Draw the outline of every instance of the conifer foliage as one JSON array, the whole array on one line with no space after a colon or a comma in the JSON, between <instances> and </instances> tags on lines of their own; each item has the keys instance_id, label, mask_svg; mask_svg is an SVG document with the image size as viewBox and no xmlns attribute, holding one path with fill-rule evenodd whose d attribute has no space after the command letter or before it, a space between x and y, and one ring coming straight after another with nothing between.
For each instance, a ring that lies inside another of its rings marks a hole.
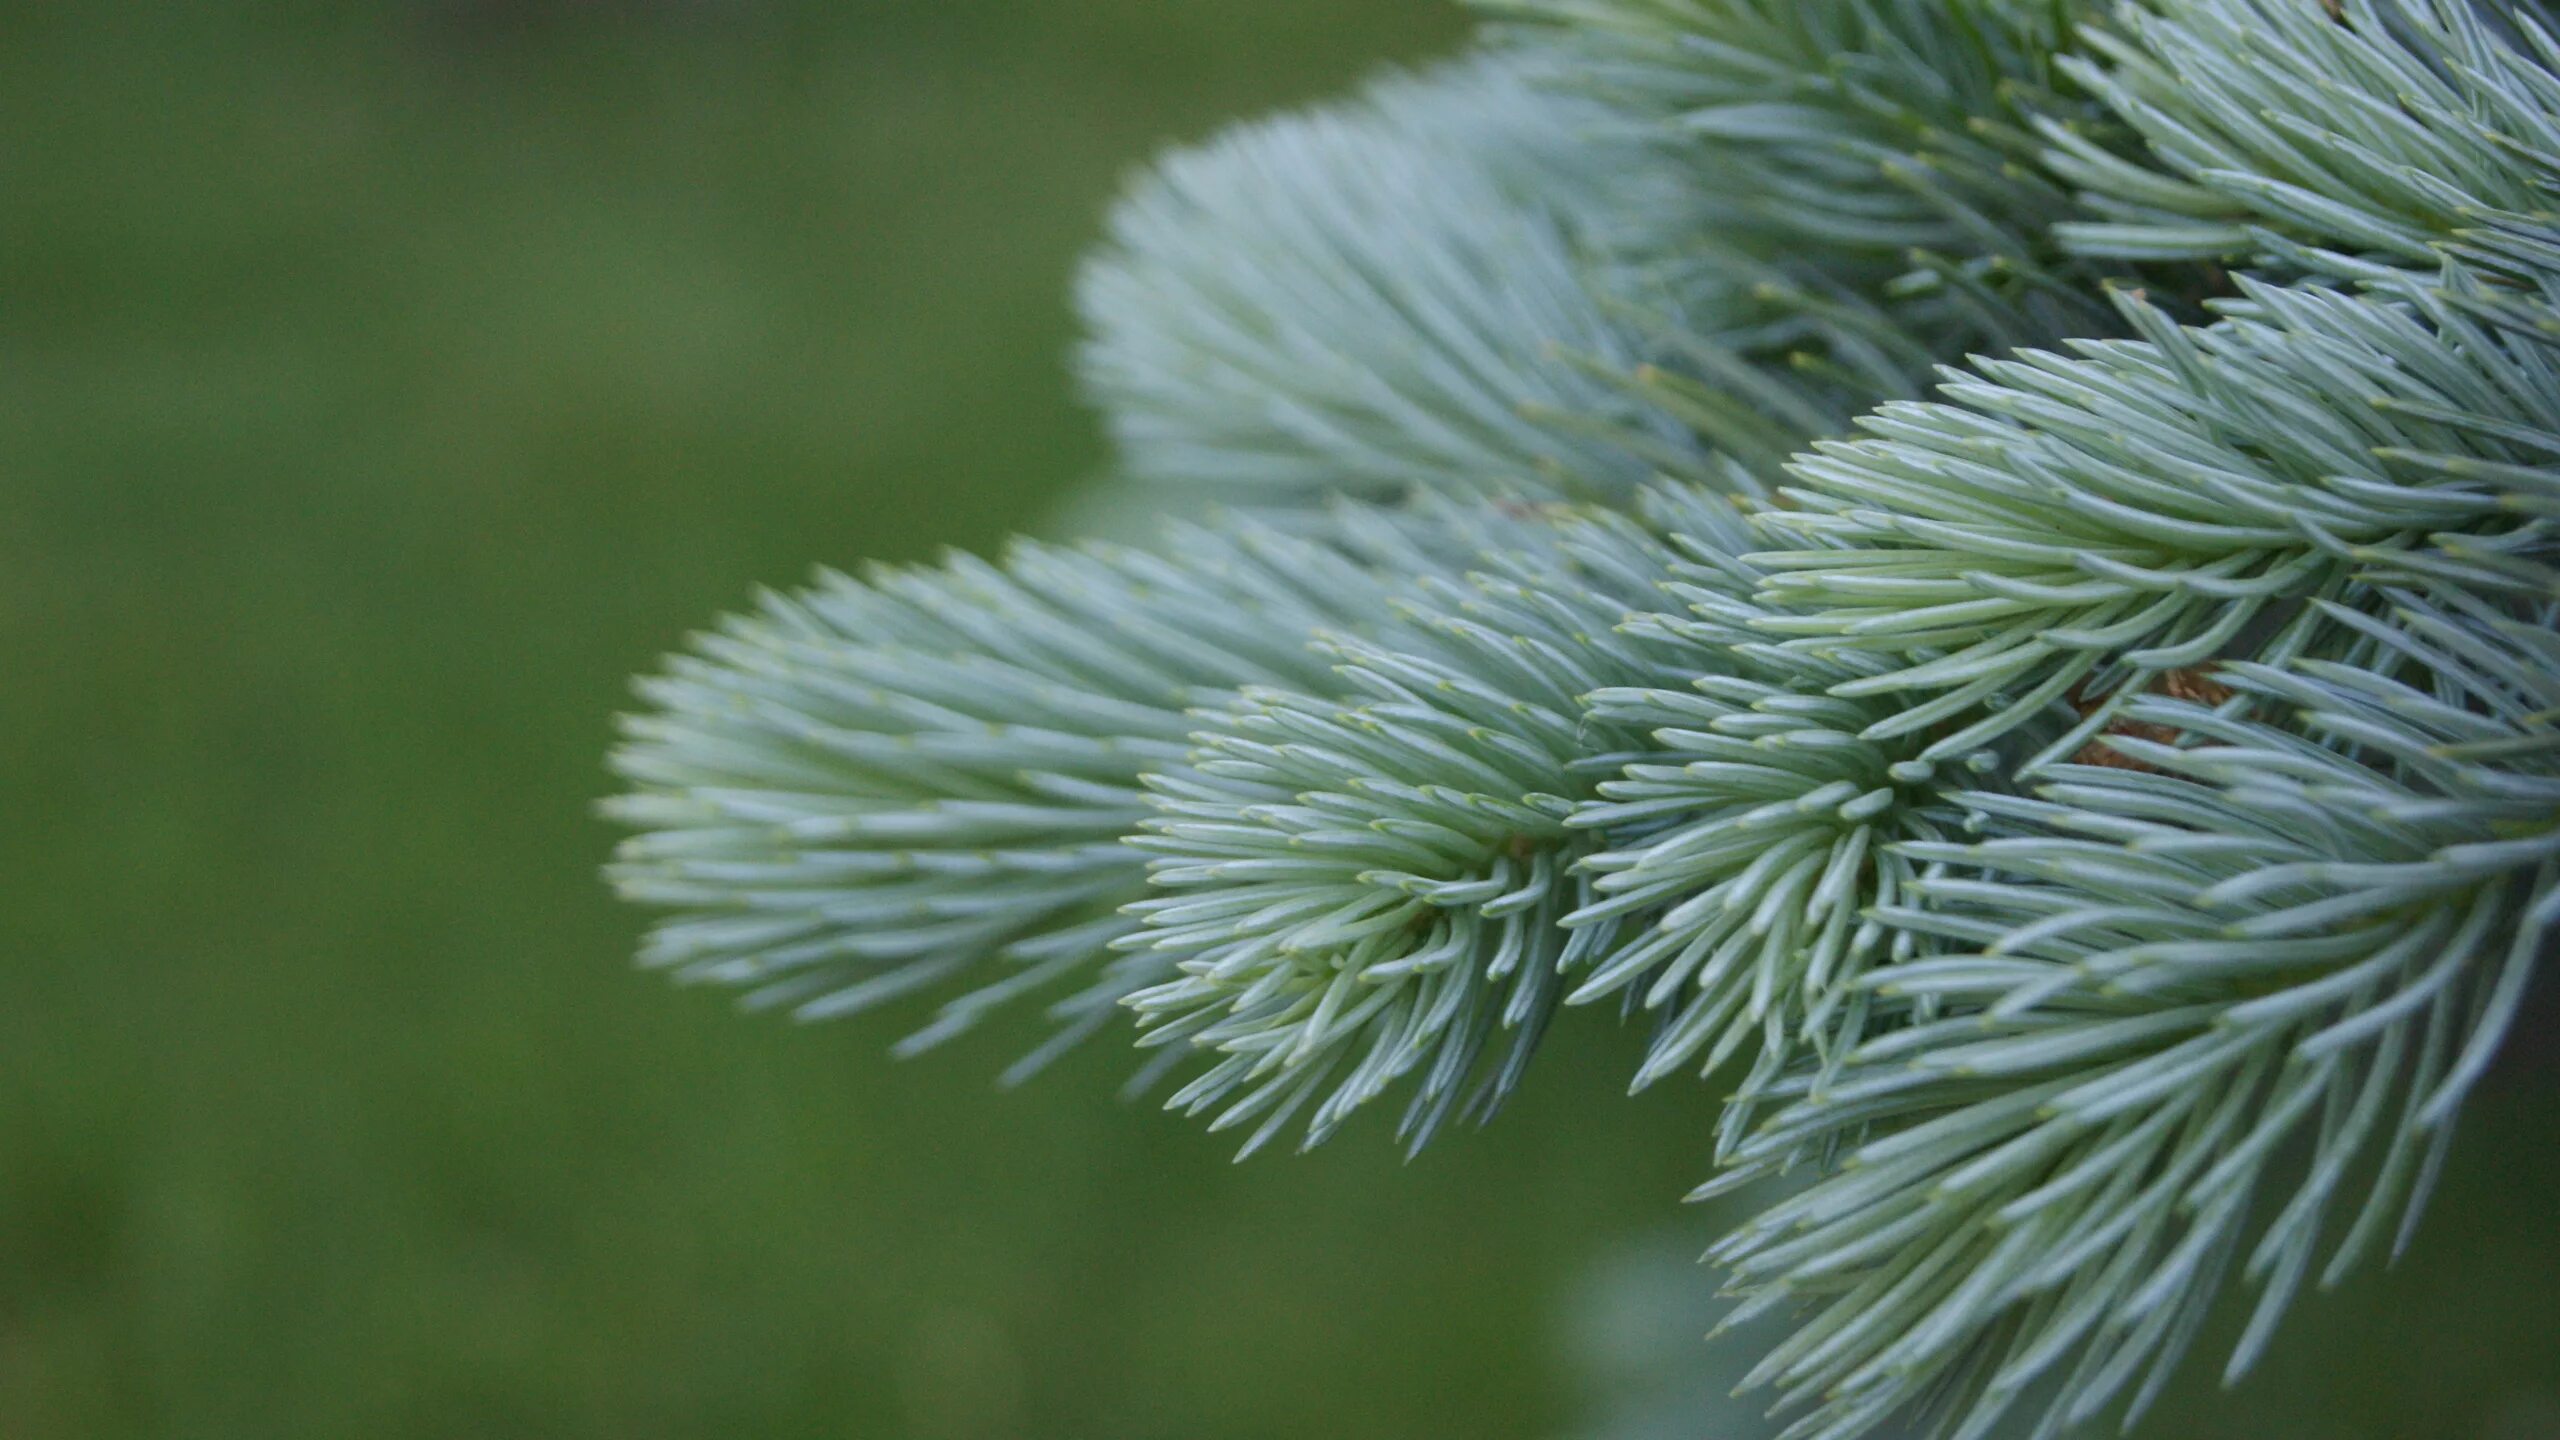
<instances>
[{"instance_id":1,"label":"conifer foliage","mask_svg":"<svg viewBox=\"0 0 2560 1440\"><path fill-rule=\"evenodd\" d=\"M1392 1090L1412 1146L1517 1087L1548 1027L1598 1008L1646 1023L1636 1083L1711 1076L1728 1098L1703 1193L1759 1194L1765 1207L1716 1249L1742 1313L1794 1317L1753 1376L1804 1437L2074 1429L2141 1414L2218 1299L2252 1307L2228 1374L2245 1371L2295 1295L2406 1243L2459 1118L2560 922L2560 15L2528 0L1506 0L1464 58L1171 155L1133 188L1082 281L1083 371L1132 477L1206 487L1226 509L1137 547L1035 545L772 595L648 679L619 751L622 893L664 911L643 958L815 1018L926 990L946 997L926 1044L1023 995L1044 994L1062 1046L1124 1022L1179 1109L1311 1144Z\"/></svg>"}]
</instances>

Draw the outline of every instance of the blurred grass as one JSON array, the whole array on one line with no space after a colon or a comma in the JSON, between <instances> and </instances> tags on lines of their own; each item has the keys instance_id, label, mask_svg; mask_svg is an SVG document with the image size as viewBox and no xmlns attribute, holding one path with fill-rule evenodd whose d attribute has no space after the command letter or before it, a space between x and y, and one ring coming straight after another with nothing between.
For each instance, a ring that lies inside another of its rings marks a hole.
<instances>
[{"instance_id":1,"label":"blurred grass","mask_svg":"<svg viewBox=\"0 0 2560 1440\"><path fill-rule=\"evenodd\" d=\"M1533 1432L1558 1402L1537 1348L1543 1295L1611 1217L1657 1216L1695 1158L1673 1106L1609 1107L1599 1126L1534 1116L1405 1172L1377 1142L1239 1173L1187 1124L1106 1101L1126 1054L1091 1054L1023 1094L990 1087L1022 1031L893 1067L883 1024L794 1031L629 972L636 926L593 877L612 836L588 814L626 677L759 583L796 581L812 565L985 544L1042 513L1099 459L1063 377L1068 273L1121 174L1163 140L1338 87L1379 59L1443 46L1457 21L1433 3L910 3L839 6L14 10L0 66L0 755L8 965L0 973L0 1436L1484 1436Z\"/></svg>"},{"instance_id":2,"label":"blurred grass","mask_svg":"<svg viewBox=\"0 0 2560 1440\"><path fill-rule=\"evenodd\" d=\"M1339 87L1376 60L1444 46L1457 18L1430 1L904 0L903 4L19 9L0 59L0 875L0 1436L326 1436L1505 1437L1552 1433L1575 1403L1550 1328L1575 1275L1636 1229L1711 1227L1668 1206L1703 1171L1706 1091L1620 1100L1616 1036L1569 1034L1498 1129L1400 1168L1374 1133L1239 1171L1189 1125L1103 1100L1128 1058L1103 1047L1015 1095L986 1083L1023 1030L895 1067L880 1023L796 1031L629 973L637 925L593 878L612 836L587 814L626 677L755 586L863 557L911 558L1037 521L1100 456L1063 380L1067 277L1120 173L1164 139ZM2404 1305L2432 1306L2423 1356L2480 1395L2532 1378L2560 1324L2549 1254L2463 1234L2460 1207L2524 1227L2560 1182L2538 1113L2507 1100L2509 1146L2465 1147L2424 1280L2373 1288L2306 1334L2364 1336ZM2280 1346L2260 1395L2319 1389L2336 1340ZM2368 1419L2411 1397L2382 1364L2348 1387ZM2279 1433L2207 1399L2173 1433Z\"/></svg>"}]
</instances>

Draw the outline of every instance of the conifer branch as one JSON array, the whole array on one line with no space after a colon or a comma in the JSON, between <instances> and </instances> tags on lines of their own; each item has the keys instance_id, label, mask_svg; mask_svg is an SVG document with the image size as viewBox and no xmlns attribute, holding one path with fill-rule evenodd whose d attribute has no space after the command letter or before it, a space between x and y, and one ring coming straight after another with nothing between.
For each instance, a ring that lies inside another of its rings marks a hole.
<instances>
[{"instance_id":1,"label":"conifer branch","mask_svg":"<svg viewBox=\"0 0 2560 1440\"><path fill-rule=\"evenodd\" d=\"M920 989L966 987L902 1050L918 1050L965 1030L993 1007L1027 993L1074 986L1051 1006L1062 1032L1015 1073L1022 1074L1115 1017L1119 999L1155 976L1138 958L1104 964L1112 942L1136 926L1120 909L1143 896L1144 858L1121 843L1147 814L1142 775L1182 768L1193 709L1249 684L1328 688L1330 667L1307 643L1317 629L1372 630L1418 577L1456 570L1488 545L1537 545L1548 528L1537 516L1454 506L1394 513L1344 506L1290 530L1244 521L1170 527L1162 551L1016 543L1001 566L959 555L932 569L871 568L860 581L834 575L726 623L638 688L653 710L629 718L613 766L635 788L605 809L640 832L625 841L610 875L625 898L678 912L652 932L641 961L686 979L746 988L749 1003L815 1019L857 1012Z\"/></svg>"},{"instance_id":2,"label":"conifer branch","mask_svg":"<svg viewBox=\"0 0 2560 1440\"><path fill-rule=\"evenodd\" d=\"M2406 1241L2452 1133L2560 922L2560 51L2540 0L1506 0L1468 58L1175 154L1132 190L1082 285L1086 376L1133 475L1212 486L1267 508L1168 531L1155 549L1034 546L771 597L648 680L620 751L623 893L670 910L643 959L817 1017L947 987L929 1044L1018 994L1049 992L1061 1046L1122 1014L1211 1125L1316 1141L1397 1088L1410 1145L1510 1094L1555 1015L1606 1000L1653 1023L1635 1078L1730 1076L1710 1193L1805 1176L1716 1249L1748 1317L1789 1309L1800 1326L1754 1374L1821 1440L1914 1423L1972 1437L2031 1407L2042 1435L2148 1405L2233 1279L2254 1306L2230 1374L2260 1355L2294 1294Z\"/></svg>"},{"instance_id":3,"label":"conifer branch","mask_svg":"<svg viewBox=\"0 0 2560 1440\"><path fill-rule=\"evenodd\" d=\"M2074 695L2101 701L2044 758L2076 751L2151 674L2201 663L2244 643L2264 659L2316 653L2337 636L2308 598L2371 600L2370 571L2477 571L2504 556L2529 572L2556 538L2543 517L2519 514L2507 486L2540 493L2532 473L2560 450L2560 373L2546 344L2513 339L2450 315L2316 287L2284 289L2247 282L2229 317L2207 328L2179 327L2136 294L2119 298L2142 340L2075 343L2070 354L2029 353L1950 376L1943 402L1884 406L1861 422L1864 438L1820 444L1791 468L1804 485L1784 492L1797 508L1768 515L1772 533L1821 541L1816 548L1759 552L1772 614L1760 627L1813 654L1886 657L1892 668L1832 687L1840 696L1922 695L1863 733L1878 739L1930 731L1929 758L1973 750Z\"/></svg>"},{"instance_id":4,"label":"conifer branch","mask_svg":"<svg viewBox=\"0 0 2560 1440\"><path fill-rule=\"evenodd\" d=\"M1616 629L1668 561L1658 541L1620 520L1568 524L1555 551L1531 561L1494 554L1466 581L1424 584L1386 642L1332 641L1349 700L1250 688L1202 734L1191 766L1152 781L1161 813L1137 844L1154 855L1153 882L1169 893L1130 908L1150 929L1121 943L1172 960L1180 974L1130 997L1150 1044L1186 1043L1219 1057L1169 1102L1196 1113L1216 1108L1215 1129L1259 1119L1248 1154L1312 1101L1305 1143L1320 1143L1354 1109L1410 1073L1419 1076L1399 1131L1417 1148L1434 1134L1474 1081L1472 1110L1486 1116L1516 1085L1549 1019L1565 975L1608 944L1612 927L1560 923L1593 896L1579 863L1594 847L1568 823L1621 741L1583 712L1579 697L1607 686L1672 680L1680 672L1669 652ZM1478 1061L1497 1031L1510 1037L1481 1076Z\"/></svg>"},{"instance_id":5,"label":"conifer branch","mask_svg":"<svg viewBox=\"0 0 2560 1440\"><path fill-rule=\"evenodd\" d=\"M1938 939L1947 952L1866 977L1879 1003L1907 1017L1831 1072L1803 1066L1771 1089L1791 1102L1735 1150L1736 1176L1767 1175L1836 1147L1846 1158L1829 1176L1764 1212L1718 1247L1751 1311L1796 1305L1810 1317L1754 1374L1808 1410L1795 1434L1850 1437L1892 1412L1935 1410L1958 1435L1977 1435L2040 1383L2051 1387L2039 1434L2067 1429L2122 1403L2137 1416L2173 1368L2227 1275L2259 1290L2229 1375L2245 1372L2306 1277L2334 1284L2380 1244L2405 1245L2462 1103L2513 1017L2526 979L2560 923L2560 676L2551 610L2513 620L2399 596L2390 623L2340 608L2331 617L2392 648L2423 684L2320 661L2224 667L2227 684L2301 719L2285 729L2155 697L2134 704L2137 719L2183 732L2184 743L2116 739L2142 768L2056 767L2035 797L1970 796L1995 838L1906 845L1910 857L1949 868L1882 915ZM2288 1164L2286 1146L2308 1141L2307 1164Z\"/></svg>"},{"instance_id":6,"label":"conifer branch","mask_svg":"<svg viewBox=\"0 0 2560 1440\"><path fill-rule=\"evenodd\" d=\"M1605 109L1530 83L1519 61L1487 54L1375 82L1354 101L1244 126L1162 160L1114 210L1109 241L1081 275L1076 298L1089 331L1079 368L1135 477L1219 486L1252 500L1284 502L1338 491L1391 499L1414 490L1621 499L1657 469L1701 464L1688 431L1616 380L1654 357L1627 314L1679 304L1614 255L1604 223L1664 176L1651 149Z\"/></svg>"}]
</instances>

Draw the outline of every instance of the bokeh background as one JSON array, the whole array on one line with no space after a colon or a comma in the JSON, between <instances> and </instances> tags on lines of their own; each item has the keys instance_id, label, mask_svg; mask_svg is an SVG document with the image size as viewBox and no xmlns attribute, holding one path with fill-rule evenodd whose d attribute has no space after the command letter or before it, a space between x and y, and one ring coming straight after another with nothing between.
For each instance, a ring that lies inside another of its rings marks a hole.
<instances>
[{"instance_id":1,"label":"bokeh background","mask_svg":"<svg viewBox=\"0 0 2560 1440\"><path fill-rule=\"evenodd\" d=\"M1049 526L1104 458L1066 378L1067 278L1123 174L1158 146L1452 44L1462 20L1438 0L852 0L848 3L416 3L5 7L0 35L0 1437L895 1436L921 1440L1749 1436L1765 1431L1713 1403L1739 1359L1700 1348L1712 1277L1685 1264L1720 1221L1672 1202L1704 1173L1710 1090L1620 1096L1633 1038L1572 1026L1501 1122L1404 1165L1373 1126L1313 1156L1230 1166L1225 1142L1109 1095L1127 1057L1100 1046L1013 1094L987 1078L1030 1038L1019 1024L902 1065L882 1053L901 1020L797 1029L631 973L638 926L594 878L613 837L590 813L625 679L757 584ZM2151 1435L2531 1439L2560 1434L2560 1162L2548 1033L2527 1037L2481 1101L2410 1263L2305 1306L2258 1377L2226 1398L2205 1363Z\"/></svg>"}]
</instances>

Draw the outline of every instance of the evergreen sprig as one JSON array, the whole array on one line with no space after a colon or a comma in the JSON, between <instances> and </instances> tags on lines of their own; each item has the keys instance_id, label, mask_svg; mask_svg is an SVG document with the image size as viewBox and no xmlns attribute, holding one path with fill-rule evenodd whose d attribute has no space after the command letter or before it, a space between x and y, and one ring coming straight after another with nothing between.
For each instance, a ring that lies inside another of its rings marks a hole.
<instances>
[{"instance_id":1,"label":"evergreen sprig","mask_svg":"<svg viewBox=\"0 0 2560 1440\"><path fill-rule=\"evenodd\" d=\"M1681 672L1672 652L1616 629L1665 562L1660 544L1621 520L1570 521L1554 551L1532 557L1493 554L1466 580L1423 584L1391 642L1329 641L1351 698L1345 703L1252 687L1204 733L1189 767L1154 781L1160 814L1139 841L1165 894L1130 908L1152 928L1121 943L1174 960L1180 975L1130 997L1148 1045L1184 1041L1222 1056L1170 1102L1197 1112L1218 1106L1217 1129L1265 1114L1247 1154L1320 1093L1306 1132L1312 1145L1394 1080L1422 1071L1399 1131L1418 1148L1451 1113L1494 1031L1511 1036L1476 1088L1475 1112L1487 1115L1516 1085L1558 999L1561 977L1610 944L1613 926L1562 922L1594 899L1582 862L1594 847L1571 823L1619 741L1580 701L1605 686L1670 681Z\"/></svg>"},{"instance_id":2,"label":"evergreen sprig","mask_svg":"<svg viewBox=\"0 0 2560 1440\"><path fill-rule=\"evenodd\" d=\"M1875 665L1813 656L1769 643L1755 627L1770 614L1754 597L1764 577L1738 555L1754 538L1744 515L1705 494L1658 492L1648 508L1676 551L1655 597L1682 607L1632 614L1621 628L1672 655L1683 685L1599 687L1583 698L1591 720L1638 739L1625 764L1567 821L1606 846L1582 863L1594 876L1592 901L1563 920L1568 927L1610 926L1613 939L1565 1000L1578 1005L1616 996L1660 1018L1635 1082L1639 1089L1687 1066L1711 1074L1756 1039L1760 1050L1726 1110L1722 1132L1726 1148L1747 1128L1759 1093L1804 1040L1831 1061L1863 1032L1869 1005L1850 982L1880 960L1908 958L1914 937L1878 926L1864 912L1899 895L1914 873L1891 849L1895 840L1931 837L1957 817L1940 793L1941 770L1910 745L1879 745L1863 737L1878 707L1827 693ZM1949 768L1959 775L1991 768L1987 751Z\"/></svg>"},{"instance_id":3,"label":"evergreen sprig","mask_svg":"<svg viewBox=\"0 0 2560 1440\"><path fill-rule=\"evenodd\" d=\"M639 688L653 710L628 718L613 767L636 787L606 811L636 828L609 873L626 898L679 911L650 935L641 961L689 980L746 987L749 1003L818 1020L959 980L969 986L900 1049L910 1053L951 1037L1013 997L1080 981L1051 1011L1063 1029L1012 1073L1021 1076L1112 1018L1119 1000L1154 974L1138 962L1102 963L1135 922L1120 911L1144 895L1144 858L1121 843L1148 813L1143 777L1183 766L1193 708L1244 684L1329 687L1330 669L1304 642L1315 628L1372 629L1404 589L1504 538L1539 540L1544 532L1501 512L1452 507L1395 515L1344 505L1309 527L1236 522L1169 527L1163 551L1016 543L1001 567L961 555L931 569L872 567L861 581L834 574L728 622Z\"/></svg>"},{"instance_id":4,"label":"evergreen sprig","mask_svg":"<svg viewBox=\"0 0 2560 1440\"><path fill-rule=\"evenodd\" d=\"M1916 398L1938 363L2113 331L2118 323L2098 289L2102 278L2126 274L2183 296L2213 287L2199 268L2138 269L2060 244L2055 227L2083 216L2068 180L2048 166L2039 124L2055 122L2103 154L2127 132L2062 72L2090 6L2075 0L1857 0L1811 5L1785 0L1478 0L1483 7L1525 29L1522 44L1559 47L1571 60L1549 68L1549 84L1601 97L1645 120L1687 180L1652 209L1650 243L1634 248L1723 302L1690 314L1673 347L1687 364L1647 373L1647 388L1680 410L1723 450L1765 474L1809 439L1841 430L1856 413L1885 400ZM1770 433L1753 406L1772 375L1785 376L1809 419L1792 436Z\"/></svg>"},{"instance_id":5,"label":"evergreen sprig","mask_svg":"<svg viewBox=\"0 0 2560 1440\"><path fill-rule=\"evenodd\" d=\"M2403 596L2389 623L2336 606L2330 615L2394 654L2424 685L2332 662L2225 666L2225 684L2299 717L2282 728L2152 697L2132 717L2189 741L2113 740L2139 768L2058 766L2035 796L1968 795L1996 838L1906 845L1910 858L1947 867L1881 914L1948 949L1865 978L1877 1000L1908 1017L1829 1074L1804 1067L1772 1088L1792 1101L1738 1149L1725 1184L1837 1147L1846 1157L1835 1173L1762 1213L1717 1249L1754 1309L1806 1305L1812 1317L1754 1373L1810 1408L1802 1434L1850 1436L1905 1406L1934 1404L1977 1435L2041 1381L2054 1382L2040 1434L2091 1418L2129 1394L2132 1414L2150 1401L2234 1267L2260 1294L2227 1375L2245 1372L2322 1251L2333 1284L2390 1232L2405 1244L2465 1093L2485 1069L2560 914L2560 649L2549 610L2520 621L2470 616ZM2286 1159L2297 1138L2310 1142L2307 1166Z\"/></svg>"},{"instance_id":6,"label":"evergreen sprig","mask_svg":"<svg viewBox=\"0 0 2560 1440\"><path fill-rule=\"evenodd\" d=\"M1604 109L1533 83L1518 61L1477 55L1418 75L1388 74L1351 101L1246 126L1162 159L1114 212L1108 241L1079 278L1078 304L1089 330L1079 365L1134 477L1221 486L1267 501L1343 492L1392 497L1423 485L1452 491L1623 499L1656 468L1696 465L1690 433L1615 380L1651 358L1645 338L1629 319L1644 276L1610 254L1611 235L1594 223L1663 178L1650 149Z\"/></svg>"},{"instance_id":7,"label":"evergreen sprig","mask_svg":"<svg viewBox=\"0 0 2560 1440\"><path fill-rule=\"evenodd\" d=\"M1820 538L1823 547L1758 553L1774 615L1759 624L1809 651L1890 657L1892 668L1837 685L1839 695L1925 694L1865 732L1878 740L1937 728L1931 758L1976 748L2066 696L2086 699L2089 718L2055 746L2074 749L2153 673L2204 664L2244 640L2264 659L2318 650L2324 612L2289 603L2372 593L2358 578L2371 569L2531 568L2554 541L2547 521L2510 504L2510 483L2537 493L2536 467L2560 452L2560 372L2546 343L2512 340L2437 307L2434 323L2413 307L2328 289L2246 283L2230 317L2204 329L2179 327L2136 294L2119 297L2142 340L2077 342L2072 356L2030 352L1950 376L1943 401L1882 406L1861 422L1864 438L1821 443L1791 468L1804 485L1784 492L1797 508L1768 517L1774 534Z\"/></svg>"},{"instance_id":8,"label":"evergreen sprig","mask_svg":"<svg viewBox=\"0 0 2560 1440\"><path fill-rule=\"evenodd\" d=\"M2450 255L2520 278L2550 274L2556 256L2550 207L2560 172L2560 83L2548 11L2538 3L2476 3L2472 0L2342 0L2333 7L2280 0L2150 0L2084 31L2092 56L2065 58L2063 68L2144 139L2139 153L2098 147L2048 118L2040 126L2054 147L2051 168L2080 186L2093 219L2060 225L2061 242L2086 254L2243 262L2260 256L2308 274L2389 283L2427 275Z\"/></svg>"},{"instance_id":9,"label":"evergreen sprig","mask_svg":"<svg viewBox=\"0 0 2560 1440\"><path fill-rule=\"evenodd\" d=\"M1296 1123L1310 1145L1395 1089L1409 1145L1511 1094L1551 1023L1602 1002L1651 1024L1635 1083L1703 1072L1727 1087L1706 1195L1757 1186L1774 1198L1717 1248L1746 1318L1787 1311L1798 1325L1755 1371L1808 1440L1908 1425L1976 1437L2028 1410L2040 1435L2146 1407L2234 1280L2254 1305L2228 1375L2250 1366L2300 1287L2400 1246L2560 917L2560 41L2540 0L1501 0L1482 44L1459 60L1173 154L1130 190L1082 284L1085 374L1130 473L1248 505L1138 547L1031 545L772 596L648 680L620 751L623 892L669 910L643 959L816 1017L942 989L928 1044L1017 995L1048 992L1061 1046L1124 1015L1185 1108L1263 1144Z\"/></svg>"}]
</instances>

